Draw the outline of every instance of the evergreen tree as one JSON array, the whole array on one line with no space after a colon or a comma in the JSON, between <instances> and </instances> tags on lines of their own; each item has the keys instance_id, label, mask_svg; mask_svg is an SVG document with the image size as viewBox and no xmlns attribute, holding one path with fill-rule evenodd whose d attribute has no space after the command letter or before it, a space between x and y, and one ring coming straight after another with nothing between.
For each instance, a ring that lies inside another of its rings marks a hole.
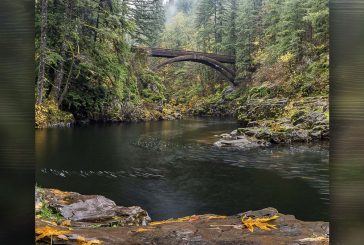
<instances>
[{"instance_id":1,"label":"evergreen tree","mask_svg":"<svg viewBox=\"0 0 364 245\"><path fill-rule=\"evenodd\" d=\"M281 11L280 22L278 23L277 44L276 48L279 54L284 54L288 52L292 53L295 57L297 61L302 58L304 48L303 45L305 30L305 23L303 22L303 18L306 14L307 8L305 8L306 2L299 0L285 0L282 7Z\"/></svg>"},{"instance_id":2,"label":"evergreen tree","mask_svg":"<svg viewBox=\"0 0 364 245\"><path fill-rule=\"evenodd\" d=\"M238 4L238 0L229 0L227 3L227 14L228 18L225 25L226 30L225 31L224 40L223 44L224 48L229 54L236 55L237 34L237 29L236 24L237 20Z\"/></svg>"},{"instance_id":3,"label":"evergreen tree","mask_svg":"<svg viewBox=\"0 0 364 245\"><path fill-rule=\"evenodd\" d=\"M196 15L196 26L198 34L198 42L201 47L202 51L212 51L217 53L223 50L223 37L225 34L226 12L225 4L225 0L202 0L198 3Z\"/></svg>"},{"instance_id":4,"label":"evergreen tree","mask_svg":"<svg viewBox=\"0 0 364 245\"><path fill-rule=\"evenodd\" d=\"M165 13L163 4L163 0L126 0L125 4L129 7L129 12L128 16L129 20L133 22L135 26L135 30L132 36L139 44L145 44L149 46L155 46L159 39L164 27L165 17Z\"/></svg>"},{"instance_id":5,"label":"evergreen tree","mask_svg":"<svg viewBox=\"0 0 364 245\"><path fill-rule=\"evenodd\" d=\"M178 0L176 4L177 10L177 12L181 12L187 15L188 15L192 14L193 6L195 2L195 0Z\"/></svg>"},{"instance_id":6,"label":"evergreen tree","mask_svg":"<svg viewBox=\"0 0 364 245\"><path fill-rule=\"evenodd\" d=\"M249 79L252 71L255 65L253 62L254 58L254 52L256 51L260 41L262 33L262 17L261 19L262 11L261 12L262 4L262 0L241 0L239 6L239 14L237 18L237 46L236 44L237 52L236 50L237 67L239 71L240 76L244 79Z\"/></svg>"}]
</instances>

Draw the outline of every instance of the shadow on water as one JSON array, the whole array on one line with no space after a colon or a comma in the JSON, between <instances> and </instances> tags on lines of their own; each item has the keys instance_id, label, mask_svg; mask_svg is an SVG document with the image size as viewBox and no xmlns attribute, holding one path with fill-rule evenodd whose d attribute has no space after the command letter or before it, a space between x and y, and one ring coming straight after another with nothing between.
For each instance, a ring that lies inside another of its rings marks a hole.
<instances>
[{"instance_id":1,"label":"shadow on water","mask_svg":"<svg viewBox=\"0 0 364 245\"><path fill-rule=\"evenodd\" d=\"M304 220L328 220L328 145L299 145L292 147L277 147L242 151L217 149L212 144L215 135L235 129L238 125L232 121L197 119L190 120L103 125L92 125L83 127L37 130L36 135L37 171L37 182L40 186L57 188L89 194L102 194L122 205L139 205L148 211L153 219L164 219L194 214L212 213L231 215L247 210L264 208L271 206L277 208L280 212L293 214Z\"/></svg>"}]
</instances>

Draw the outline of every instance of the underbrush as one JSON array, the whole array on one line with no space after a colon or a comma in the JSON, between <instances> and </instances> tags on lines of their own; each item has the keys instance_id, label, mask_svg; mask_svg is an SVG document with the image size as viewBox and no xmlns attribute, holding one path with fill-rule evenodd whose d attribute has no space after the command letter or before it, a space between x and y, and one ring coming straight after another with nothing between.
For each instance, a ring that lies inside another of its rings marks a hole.
<instances>
[{"instance_id":1,"label":"underbrush","mask_svg":"<svg viewBox=\"0 0 364 245\"><path fill-rule=\"evenodd\" d=\"M65 112L59 109L57 104L55 101L51 100L46 100L41 104L36 104L35 107L35 127L38 128L43 128L55 126L60 125L66 125L72 123L74 120L73 115L67 112Z\"/></svg>"}]
</instances>

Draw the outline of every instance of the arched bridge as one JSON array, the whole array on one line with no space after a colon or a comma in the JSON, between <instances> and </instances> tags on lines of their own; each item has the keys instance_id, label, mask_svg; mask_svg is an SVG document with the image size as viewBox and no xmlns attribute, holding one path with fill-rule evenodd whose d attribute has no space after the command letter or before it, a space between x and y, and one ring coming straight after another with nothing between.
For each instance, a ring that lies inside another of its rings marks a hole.
<instances>
[{"instance_id":1,"label":"arched bridge","mask_svg":"<svg viewBox=\"0 0 364 245\"><path fill-rule=\"evenodd\" d=\"M178 62L189 61L204 64L218 71L232 83L236 86L235 77L235 73L234 69L227 66L226 64L235 65L235 58L234 56L209 53L198 52L181 50L165 49L159 48L141 48L148 53L149 56L154 57L158 57L167 58L167 59L153 68L153 70L157 70L162 67L166 65Z\"/></svg>"}]
</instances>

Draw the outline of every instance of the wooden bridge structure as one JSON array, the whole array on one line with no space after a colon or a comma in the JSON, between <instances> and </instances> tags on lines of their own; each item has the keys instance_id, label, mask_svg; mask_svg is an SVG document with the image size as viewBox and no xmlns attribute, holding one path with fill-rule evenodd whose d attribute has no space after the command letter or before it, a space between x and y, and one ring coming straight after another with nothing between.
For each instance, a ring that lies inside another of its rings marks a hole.
<instances>
[{"instance_id":1,"label":"wooden bridge structure","mask_svg":"<svg viewBox=\"0 0 364 245\"><path fill-rule=\"evenodd\" d=\"M195 62L199 63L204 64L218 71L219 72L234 85L236 85L235 76L235 69L230 67L227 65L234 66L235 62L235 57L230 55L226 55L210 53L197 52L193 51L179 50L170 49L154 48L138 48L136 49L141 49L145 51L151 57L155 57L166 58L166 60L154 67L153 66L153 70L157 70L166 65L178 62L182 62L186 61Z\"/></svg>"}]
</instances>

